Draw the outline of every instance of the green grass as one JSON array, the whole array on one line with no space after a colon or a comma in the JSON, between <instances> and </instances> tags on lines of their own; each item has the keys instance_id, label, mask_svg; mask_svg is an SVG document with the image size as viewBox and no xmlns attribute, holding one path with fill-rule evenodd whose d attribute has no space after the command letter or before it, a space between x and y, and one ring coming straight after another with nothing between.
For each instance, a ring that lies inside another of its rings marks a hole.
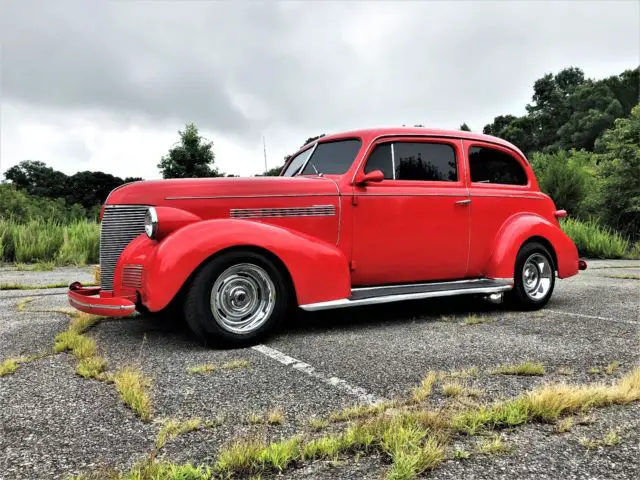
<instances>
[{"instance_id":1,"label":"green grass","mask_svg":"<svg viewBox=\"0 0 640 480\"><path fill-rule=\"evenodd\" d=\"M174 439L181 435L194 431L196 431L203 427L203 423L199 417L195 417L187 420L165 419L156 439L156 448L159 449L163 447L168 440Z\"/></svg>"},{"instance_id":2,"label":"green grass","mask_svg":"<svg viewBox=\"0 0 640 480\"><path fill-rule=\"evenodd\" d=\"M107 366L107 362L103 357L97 356L91 356L86 358L82 358L78 363L76 367L76 373L84 378L102 379L102 375L105 370Z\"/></svg>"},{"instance_id":3,"label":"green grass","mask_svg":"<svg viewBox=\"0 0 640 480\"><path fill-rule=\"evenodd\" d=\"M19 363L21 363L21 358L17 357L12 357L3 361L0 365L0 377L12 374L18 369Z\"/></svg>"},{"instance_id":4,"label":"green grass","mask_svg":"<svg viewBox=\"0 0 640 480\"><path fill-rule=\"evenodd\" d=\"M612 447L617 445L621 443L621 439L617 430L611 429L605 434L603 438L599 439L593 439L581 438L579 441L585 448L590 449L601 447Z\"/></svg>"},{"instance_id":5,"label":"green grass","mask_svg":"<svg viewBox=\"0 0 640 480\"><path fill-rule=\"evenodd\" d=\"M113 380L116 388L123 402L132 409L137 416L144 422L150 421L152 416L150 391L151 385L150 379L144 375L142 371L136 367L130 366L122 369L115 373Z\"/></svg>"},{"instance_id":6,"label":"green grass","mask_svg":"<svg viewBox=\"0 0 640 480\"><path fill-rule=\"evenodd\" d=\"M213 372L216 368L214 364L209 363L205 363L207 364L202 364L198 365L188 368L188 373L193 375L196 374L205 374Z\"/></svg>"},{"instance_id":7,"label":"green grass","mask_svg":"<svg viewBox=\"0 0 640 480\"><path fill-rule=\"evenodd\" d=\"M415 387L412 392L412 400L416 402L421 402L431 395L433 387L438 378L437 373L433 372L429 372L423 379L418 387Z\"/></svg>"},{"instance_id":8,"label":"green grass","mask_svg":"<svg viewBox=\"0 0 640 480\"><path fill-rule=\"evenodd\" d=\"M69 283L59 282L43 285L32 285L16 283L0 283L0 291L5 290L38 290L42 289L65 288L69 286ZM86 286L96 286L96 283L88 283L82 285Z\"/></svg>"},{"instance_id":9,"label":"green grass","mask_svg":"<svg viewBox=\"0 0 640 480\"><path fill-rule=\"evenodd\" d=\"M34 263L46 265L54 264L59 265L75 264L81 265L99 262L99 225L95 222L79 220L67 224L63 224L43 219L35 219L21 222L11 219L0 219L0 260L19 264Z\"/></svg>"},{"instance_id":10,"label":"green grass","mask_svg":"<svg viewBox=\"0 0 640 480\"><path fill-rule=\"evenodd\" d=\"M545 374L545 369L542 364L529 361L514 365L500 365L489 371L492 374L512 375L529 376L541 376Z\"/></svg>"},{"instance_id":11,"label":"green grass","mask_svg":"<svg viewBox=\"0 0 640 480\"><path fill-rule=\"evenodd\" d=\"M379 411L354 420L341 429L336 425L336 431L318 438L308 434L298 435L270 442L256 437L234 439L219 451L216 463L211 466L175 465L151 456L128 473L115 478L133 480L185 479L196 480L215 478L249 478L253 475L270 475L305 462L319 460L331 463L345 456L356 458L368 454L377 454L390 463L387 478L397 480L411 480L438 466L445 458L445 450L452 451L461 434L493 433L480 439L473 453L488 455L506 453L510 449L495 430L531 423L555 423L571 414L583 413L589 409L617 404L621 405L640 400L640 367L636 367L618 380L609 384L597 383L582 385L570 385L563 383L543 385L509 400L503 400L481 406L469 405L433 410L429 410L412 402L394 402L397 408ZM604 446L621 441L617 431L599 440ZM471 453L456 450L451 456L456 459L468 458Z\"/></svg>"},{"instance_id":12,"label":"green grass","mask_svg":"<svg viewBox=\"0 0 640 480\"><path fill-rule=\"evenodd\" d=\"M477 449L478 453L486 455L490 455L501 454L506 453L512 450L512 447L506 444L498 434L490 438L485 438L480 441Z\"/></svg>"},{"instance_id":13,"label":"green grass","mask_svg":"<svg viewBox=\"0 0 640 480\"><path fill-rule=\"evenodd\" d=\"M479 431L486 428L494 428L511 427L534 421L545 423L555 422L564 414L587 410L591 408L617 404L621 405L640 400L640 366L616 382L608 385L599 383L584 385L570 385L562 383L544 385L511 400L499 401L489 405L455 415L452 420L452 425L455 430L469 434L475 434Z\"/></svg>"},{"instance_id":14,"label":"green grass","mask_svg":"<svg viewBox=\"0 0 640 480\"><path fill-rule=\"evenodd\" d=\"M222 364L221 368L224 369L229 370L234 369L247 368L250 366L250 362L246 360L242 360L238 359L239 360L233 360Z\"/></svg>"},{"instance_id":15,"label":"green grass","mask_svg":"<svg viewBox=\"0 0 640 480\"><path fill-rule=\"evenodd\" d=\"M486 316L479 316L475 314L470 314L464 318L463 324L467 326L477 325L480 324L489 323L493 321L494 320Z\"/></svg>"},{"instance_id":16,"label":"green grass","mask_svg":"<svg viewBox=\"0 0 640 480\"><path fill-rule=\"evenodd\" d=\"M620 362L616 360L607 365L605 369L605 373L609 375L611 375L616 372L619 368L620 366Z\"/></svg>"},{"instance_id":17,"label":"green grass","mask_svg":"<svg viewBox=\"0 0 640 480\"><path fill-rule=\"evenodd\" d=\"M580 254L592 258L604 258L608 259L623 258L631 255L630 245L628 240L618 233L600 225L595 221L581 221L576 219L568 218L561 221L562 230L573 240L577 247Z\"/></svg>"}]
</instances>

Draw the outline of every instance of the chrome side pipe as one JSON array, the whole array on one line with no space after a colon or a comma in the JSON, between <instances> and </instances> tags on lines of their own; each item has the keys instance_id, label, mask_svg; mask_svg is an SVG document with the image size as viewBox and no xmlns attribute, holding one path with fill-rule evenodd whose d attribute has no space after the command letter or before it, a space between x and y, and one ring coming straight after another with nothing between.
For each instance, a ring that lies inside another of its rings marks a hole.
<instances>
[{"instance_id":1,"label":"chrome side pipe","mask_svg":"<svg viewBox=\"0 0 640 480\"><path fill-rule=\"evenodd\" d=\"M504 292L495 292L497 293L492 293L483 297L484 300L490 303L495 304L500 304L503 302L504 298Z\"/></svg>"}]
</instances>

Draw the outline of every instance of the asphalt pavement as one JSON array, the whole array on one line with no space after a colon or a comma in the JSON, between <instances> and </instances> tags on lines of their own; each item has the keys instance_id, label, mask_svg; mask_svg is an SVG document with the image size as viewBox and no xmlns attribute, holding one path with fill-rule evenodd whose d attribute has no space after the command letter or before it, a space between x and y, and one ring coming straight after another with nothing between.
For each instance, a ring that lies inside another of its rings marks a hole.
<instances>
[{"instance_id":1,"label":"asphalt pavement","mask_svg":"<svg viewBox=\"0 0 640 480\"><path fill-rule=\"evenodd\" d=\"M129 319L103 321L88 331L108 363L108 372L135 363L151 378L154 419L199 417L219 423L218 427L189 433L167 443L159 455L175 462L214 463L220 447L235 438L254 433L277 439L308 430L308 421L355 404L403 397L430 371L452 371L475 367L479 373L470 385L483 391L485 401L511 397L550 380L582 383L613 380L640 363L640 261L590 261L588 270L570 279L557 281L552 301L540 312L517 312L466 297L311 313L299 312L260 347L220 351L201 346L182 328L142 316ZM20 366L15 373L0 378L0 479L55 478L106 468L124 471L153 449L160 422L143 423L124 405L111 384L81 378L74 373L75 362L70 354L51 354ZM483 479L508 478L640 478L640 404L594 410L592 422L557 435L552 425L531 425L504 432L505 439L515 448L508 454L447 461L425 477ZM50 352L55 334L65 329L70 317L56 310L68 308L64 289L0 290L0 362L8 357ZM375 455L335 462L313 462L285 472L280 478L383 478L389 467L385 460ZM92 280L91 268L57 269L51 272L23 272L11 267L0 267L0 284L17 283L32 285ZM547 374L535 377L491 375L487 371L499 364L514 364L526 361L542 362ZM580 438L599 438L612 428L620 433L621 443L610 448L585 449ZM283 425L251 425L246 421L249 415L279 408L285 413ZM232 360L245 360L249 366L196 375L187 372L193 366L210 363L219 367ZM603 370L615 360L620 368L608 376ZM476 315L481 323L465 325L467 315Z\"/></svg>"}]
</instances>

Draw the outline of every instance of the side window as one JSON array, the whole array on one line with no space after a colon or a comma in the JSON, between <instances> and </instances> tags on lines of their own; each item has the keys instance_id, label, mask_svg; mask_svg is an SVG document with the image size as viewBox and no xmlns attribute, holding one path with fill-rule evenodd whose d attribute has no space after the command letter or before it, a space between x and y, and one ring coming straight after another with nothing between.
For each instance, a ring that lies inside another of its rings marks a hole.
<instances>
[{"instance_id":1,"label":"side window","mask_svg":"<svg viewBox=\"0 0 640 480\"><path fill-rule=\"evenodd\" d=\"M393 168L391 148L391 144L387 143L388 144L380 144L375 147L368 159L364 169L364 174L369 173L375 170L382 170L385 179L393 179Z\"/></svg>"},{"instance_id":2,"label":"side window","mask_svg":"<svg viewBox=\"0 0 640 480\"><path fill-rule=\"evenodd\" d=\"M399 142L393 144L393 158L395 165L395 180L446 181L457 181L457 169L455 152L453 146L446 144L415 142Z\"/></svg>"},{"instance_id":3,"label":"side window","mask_svg":"<svg viewBox=\"0 0 640 480\"><path fill-rule=\"evenodd\" d=\"M509 154L500 150L486 147L476 147L469 149L469 158L471 181L477 183L485 183L515 185L525 185L529 182L526 173L519 162Z\"/></svg>"}]
</instances>

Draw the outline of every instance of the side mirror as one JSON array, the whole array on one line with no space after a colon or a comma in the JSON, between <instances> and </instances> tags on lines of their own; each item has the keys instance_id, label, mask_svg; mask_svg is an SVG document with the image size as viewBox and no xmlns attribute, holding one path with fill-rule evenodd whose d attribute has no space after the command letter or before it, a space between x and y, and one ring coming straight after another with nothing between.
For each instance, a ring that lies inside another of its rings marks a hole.
<instances>
[{"instance_id":1,"label":"side mirror","mask_svg":"<svg viewBox=\"0 0 640 480\"><path fill-rule=\"evenodd\" d=\"M373 170L362 177L356 181L356 185L363 186L369 183L378 183L384 181L384 173L380 170Z\"/></svg>"}]
</instances>

